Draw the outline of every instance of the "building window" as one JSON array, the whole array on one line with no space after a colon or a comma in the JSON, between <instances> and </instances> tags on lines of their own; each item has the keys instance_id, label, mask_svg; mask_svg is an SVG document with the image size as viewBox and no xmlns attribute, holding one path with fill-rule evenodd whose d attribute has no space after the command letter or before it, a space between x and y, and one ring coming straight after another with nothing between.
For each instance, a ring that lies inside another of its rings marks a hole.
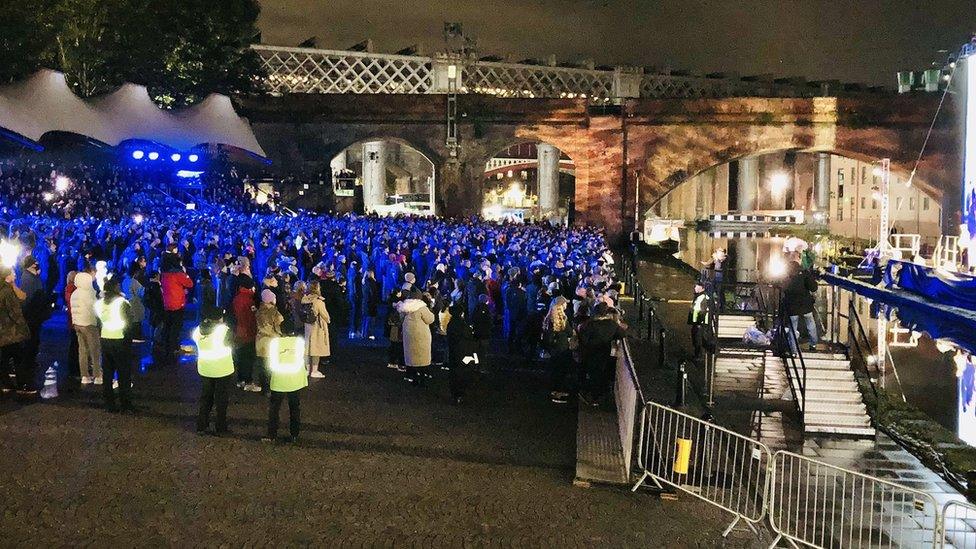
<instances>
[{"instance_id":1,"label":"building window","mask_svg":"<svg viewBox=\"0 0 976 549\"><path fill-rule=\"evenodd\" d=\"M915 209L915 199L914 197L910 197L909 200L909 209L910 211L914 211Z\"/></svg>"},{"instance_id":2,"label":"building window","mask_svg":"<svg viewBox=\"0 0 976 549\"><path fill-rule=\"evenodd\" d=\"M866 167L862 167L861 172L861 182L863 185L866 181L866 176L867 172L866 171Z\"/></svg>"},{"instance_id":3,"label":"building window","mask_svg":"<svg viewBox=\"0 0 976 549\"><path fill-rule=\"evenodd\" d=\"M926 211L928 211L930 206L929 205L929 198L927 197L923 197L922 202L922 209Z\"/></svg>"},{"instance_id":4,"label":"building window","mask_svg":"<svg viewBox=\"0 0 976 549\"><path fill-rule=\"evenodd\" d=\"M852 183L856 183L857 182L856 169L855 167L852 167L850 171Z\"/></svg>"},{"instance_id":5,"label":"building window","mask_svg":"<svg viewBox=\"0 0 976 549\"><path fill-rule=\"evenodd\" d=\"M838 207L837 212L837 221L842 222L844 218L843 212L843 208L842 207Z\"/></svg>"},{"instance_id":6,"label":"building window","mask_svg":"<svg viewBox=\"0 0 976 549\"><path fill-rule=\"evenodd\" d=\"M866 208L866 199L865 197L861 197L861 202L860 207L862 210Z\"/></svg>"},{"instance_id":7,"label":"building window","mask_svg":"<svg viewBox=\"0 0 976 549\"><path fill-rule=\"evenodd\" d=\"M878 201L876 199L872 199L872 210L876 210L878 205Z\"/></svg>"},{"instance_id":8,"label":"building window","mask_svg":"<svg viewBox=\"0 0 976 549\"><path fill-rule=\"evenodd\" d=\"M839 199L843 199L844 197L844 185L839 185L838 188L838 197Z\"/></svg>"},{"instance_id":9,"label":"building window","mask_svg":"<svg viewBox=\"0 0 976 549\"><path fill-rule=\"evenodd\" d=\"M837 174L837 179L839 184L843 184L845 178L843 169L838 169Z\"/></svg>"}]
</instances>

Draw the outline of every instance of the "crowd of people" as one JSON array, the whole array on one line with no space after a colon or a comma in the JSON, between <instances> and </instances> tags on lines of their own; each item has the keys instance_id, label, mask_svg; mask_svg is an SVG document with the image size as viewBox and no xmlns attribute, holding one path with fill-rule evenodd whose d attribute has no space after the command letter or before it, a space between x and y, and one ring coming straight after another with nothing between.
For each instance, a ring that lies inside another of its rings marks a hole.
<instances>
[{"instance_id":1,"label":"crowd of people","mask_svg":"<svg viewBox=\"0 0 976 549\"><path fill-rule=\"evenodd\" d=\"M599 229L489 223L478 219L449 220L432 217L249 213L230 207L190 210L158 209L123 215L79 199L71 212L9 207L0 211L5 241L0 247L3 281L0 285L0 380L5 394L15 389L29 395L37 390L40 326L62 306L69 317L68 375L82 385L101 385L110 412L134 409L129 389L135 344L147 340L153 368L172 368L184 351L180 338L192 327L200 376L205 380L198 429L208 430L211 408L217 407L215 431L226 431L227 392L233 387L270 396L268 439L277 437L277 412L284 400L289 400L291 437L298 436L299 395L310 379L324 378L337 345L349 342L382 352L382 342L388 342L385 361L415 386L426 385L435 364L449 369L451 399L463 404L477 371L492 374L499 368L489 357L505 355L507 364L548 365L552 401L564 404L576 391L581 401L596 405L606 398L613 378L612 349L626 327L620 319L612 257ZM5 257L2 246L19 251L17 263ZM21 188L7 180L3 193ZM6 374L16 370L16 388Z\"/></svg>"},{"instance_id":2,"label":"crowd of people","mask_svg":"<svg viewBox=\"0 0 976 549\"><path fill-rule=\"evenodd\" d=\"M113 219L139 212L156 212L162 209L178 209L188 201L229 209L234 212L269 213L269 205L256 203L255 198L258 193L248 174L239 171L222 157L208 158L198 174L194 172L181 178L167 165L154 166L145 162L118 162L114 156L80 158L70 161L47 156L26 155L0 161L0 198L6 206L22 213L69 219L84 217Z\"/></svg>"}]
</instances>

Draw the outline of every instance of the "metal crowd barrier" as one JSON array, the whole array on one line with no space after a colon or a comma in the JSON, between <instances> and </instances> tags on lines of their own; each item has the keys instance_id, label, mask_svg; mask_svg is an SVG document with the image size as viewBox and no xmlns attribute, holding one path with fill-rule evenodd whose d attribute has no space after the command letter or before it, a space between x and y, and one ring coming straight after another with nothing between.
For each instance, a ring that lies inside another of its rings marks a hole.
<instances>
[{"instance_id":1,"label":"metal crowd barrier","mask_svg":"<svg viewBox=\"0 0 976 549\"><path fill-rule=\"evenodd\" d=\"M625 470L630 472L635 442L634 433L636 427L638 411L645 401L632 360L628 342L625 338L616 345L616 372L614 384L614 395L618 419L618 428L624 460Z\"/></svg>"},{"instance_id":2,"label":"metal crowd barrier","mask_svg":"<svg viewBox=\"0 0 976 549\"><path fill-rule=\"evenodd\" d=\"M902 547L938 547L940 509L931 494L784 451L774 454L772 480L770 488L770 524L777 536L770 547L774 547L782 538L790 541L793 546L800 544L819 548Z\"/></svg>"},{"instance_id":3,"label":"metal crowd barrier","mask_svg":"<svg viewBox=\"0 0 976 549\"><path fill-rule=\"evenodd\" d=\"M636 491L649 478L659 487L666 485L707 502L732 514L734 518L722 535L726 537L741 520L754 532L758 533L755 525L763 520L767 507L766 502L771 454L766 445L716 425L661 405L651 402L646 404L640 422L641 427L637 460L642 476L632 489Z\"/></svg>"},{"instance_id":4,"label":"metal crowd barrier","mask_svg":"<svg viewBox=\"0 0 976 549\"><path fill-rule=\"evenodd\" d=\"M940 547L944 548L971 549L976 548L976 506L964 501L952 501L945 504L942 509L941 520L941 526Z\"/></svg>"}]
</instances>

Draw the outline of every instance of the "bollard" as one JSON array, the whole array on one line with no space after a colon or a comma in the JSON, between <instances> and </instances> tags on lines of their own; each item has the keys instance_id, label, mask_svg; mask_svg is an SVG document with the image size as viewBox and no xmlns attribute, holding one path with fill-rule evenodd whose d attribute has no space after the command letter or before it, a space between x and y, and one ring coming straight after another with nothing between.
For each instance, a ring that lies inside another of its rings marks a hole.
<instances>
[{"instance_id":1,"label":"bollard","mask_svg":"<svg viewBox=\"0 0 976 549\"><path fill-rule=\"evenodd\" d=\"M649 307L648 313L648 317L646 325L646 341L653 341L653 330L655 315L654 309Z\"/></svg>"},{"instance_id":2,"label":"bollard","mask_svg":"<svg viewBox=\"0 0 976 549\"><path fill-rule=\"evenodd\" d=\"M637 300L638 316L638 321L644 321L644 296L640 295L635 298Z\"/></svg>"},{"instance_id":3,"label":"bollard","mask_svg":"<svg viewBox=\"0 0 976 549\"><path fill-rule=\"evenodd\" d=\"M659 368L663 369L666 368L666 334L665 330L663 326L658 329L659 343L659 356L658 360L659 364Z\"/></svg>"},{"instance_id":4,"label":"bollard","mask_svg":"<svg viewBox=\"0 0 976 549\"><path fill-rule=\"evenodd\" d=\"M684 363L679 366L679 377L676 395L675 407L680 408L684 406L686 401L686 393L687 375Z\"/></svg>"}]
</instances>

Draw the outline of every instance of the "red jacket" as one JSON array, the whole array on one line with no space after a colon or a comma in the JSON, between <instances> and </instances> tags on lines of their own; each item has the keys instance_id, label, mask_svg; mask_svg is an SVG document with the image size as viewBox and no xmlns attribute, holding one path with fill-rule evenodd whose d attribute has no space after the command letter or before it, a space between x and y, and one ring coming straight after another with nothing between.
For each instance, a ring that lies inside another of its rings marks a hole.
<instances>
[{"instance_id":1,"label":"red jacket","mask_svg":"<svg viewBox=\"0 0 976 549\"><path fill-rule=\"evenodd\" d=\"M246 344L253 343L256 339L257 328L256 324L255 301L255 291L251 289L240 288L232 301L232 309L235 321L235 341L239 344Z\"/></svg>"},{"instance_id":2,"label":"red jacket","mask_svg":"<svg viewBox=\"0 0 976 549\"><path fill-rule=\"evenodd\" d=\"M161 276L161 286L163 306L166 311L175 311L183 309L186 304L186 291L194 286L193 282L187 274L183 272L164 272Z\"/></svg>"}]
</instances>

